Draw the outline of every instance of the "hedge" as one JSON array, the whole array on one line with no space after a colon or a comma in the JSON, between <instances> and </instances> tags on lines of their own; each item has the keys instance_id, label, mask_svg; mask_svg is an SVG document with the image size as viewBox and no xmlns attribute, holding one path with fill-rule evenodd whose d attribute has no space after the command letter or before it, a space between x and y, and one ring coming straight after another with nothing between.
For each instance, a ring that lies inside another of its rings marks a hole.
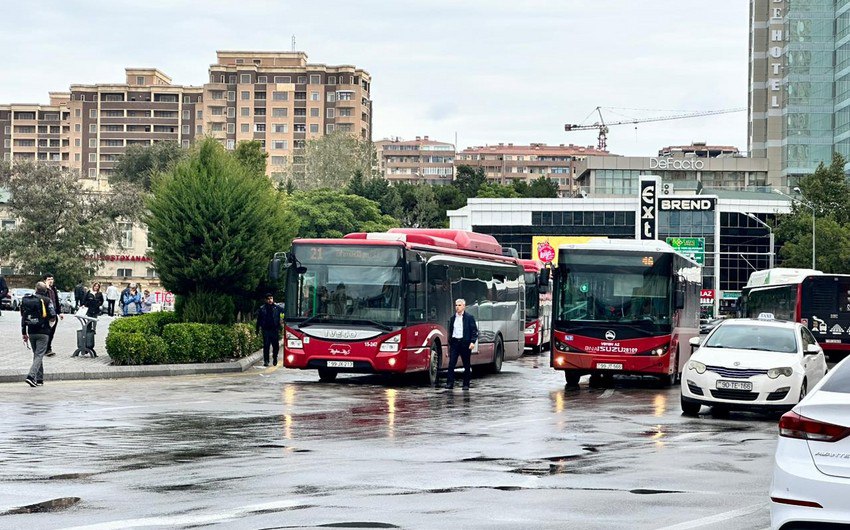
<instances>
[{"instance_id":1,"label":"hedge","mask_svg":"<svg viewBox=\"0 0 850 530\"><path fill-rule=\"evenodd\" d=\"M126 365L213 362L227 361L232 359L245 357L262 347L262 340L254 331L253 326L246 324L224 325L174 322L176 319L172 313L153 313L144 315L117 320L112 323L106 341L107 351L115 365Z\"/></svg>"}]
</instances>

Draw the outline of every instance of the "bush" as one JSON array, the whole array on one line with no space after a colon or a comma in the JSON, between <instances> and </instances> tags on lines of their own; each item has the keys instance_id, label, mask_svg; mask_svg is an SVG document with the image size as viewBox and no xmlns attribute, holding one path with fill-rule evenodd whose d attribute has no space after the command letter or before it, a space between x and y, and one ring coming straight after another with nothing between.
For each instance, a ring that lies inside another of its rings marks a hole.
<instances>
[{"instance_id":1,"label":"bush","mask_svg":"<svg viewBox=\"0 0 850 530\"><path fill-rule=\"evenodd\" d=\"M165 325L178 322L176 314L172 312L159 312L155 313L148 313L126 318L117 319L112 322L109 328L109 333L139 333L154 336L160 336Z\"/></svg>"},{"instance_id":2,"label":"bush","mask_svg":"<svg viewBox=\"0 0 850 530\"><path fill-rule=\"evenodd\" d=\"M234 356L236 341L236 337L230 326L194 323L177 323L165 326L162 337L166 344L170 362L184 363L197 362L215 362L228 360Z\"/></svg>"},{"instance_id":3,"label":"bush","mask_svg":"<svg viewBox=\"0 0 850 530\"><path fill-rule=\"evenodd\" d=\"M167 345L161 337L153 335L147 336L140 333L115 332L111 330L106 339L107 352L115 365L134 365L157 364L168 362Z\"/></svg>"},{"instance_id":4,"label":"bush","mask_svg":"<svg viewBox=\"0 0 850 530\"><path fill-rule=\"evenodd\" d=\"M236 309L232 296L226 294L211 292L197 292L187 296L178 296L175 308L178 318L184 322L215 324L232 324L235 320Z\"/></svg>"},{"instance_id":5,"label":"bush","mask_svg":"<svg viewBox=\"0 0 850 530\"><path fill-rule=\"evenodd\" d=\"M262 348L262 340L261 336L255 333L253 325L241 323L234 325L231 329L234 336L235 349L233 353L234 357L239 358L243 358Z\"/></svg>"}]
</instances>

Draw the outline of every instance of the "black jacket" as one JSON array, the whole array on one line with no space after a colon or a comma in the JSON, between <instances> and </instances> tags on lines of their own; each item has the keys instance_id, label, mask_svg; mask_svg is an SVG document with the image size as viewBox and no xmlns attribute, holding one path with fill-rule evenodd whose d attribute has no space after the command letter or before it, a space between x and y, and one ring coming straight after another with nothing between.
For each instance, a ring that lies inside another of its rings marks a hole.
<instances>
[{"instance_id":1,"label":"black jacket","mask_svg":"<svg viewBox=\"0 0 850 530\"><path fill-rule=\"evenodd\" d=\"M26 322L26 316L24 311L23 302L21 306L21 325L22 335L35 335L42 334L46 335L50 333L50 321L55 320L57 316L57 312L48 297L36 294L31 296L43 302L47 315L39 325L28 325Z\"/></svg>"},{"instance_id":2,"label":"black jacket","mask_svg":"<svg viewBox=\"0 0 850 530\"><path fill-rule=\"evenodd\" d=\"M86 317L95 318L99 316L101 312L101 308L104 302L104 295L100 292L89 291L85 296L83 300L83 305L87 307Z\"/></svg>"},{"instance_id":3,"label":"black jacket","mask_svg":"<svg viewBox=\"0 0 850 530\"><path fill-rule=\"evenodd\" d=\"M479 331L474 317L464 310L463 317L463 341L465 342L472 343L478 340ZM449 320L447 332L450 339L452 338L455 320L457 315L455 312Z\"/></svg>"},{"instance_id":4,"label":"black jacket","mask_svg":"<svg viewBox=\"0 0 850 530\"><path fill-rule=\"evenodd\" d=\"M55 287L49 287L47 296L53 304L57 314L61 313L61 305L59 302L58 291Z\"/></svg>"},{"instance_id":5,"label":"black jacket","mask_svg":"<svg viewBox=\"0 0 850 530\"><path fill-rule=\"evenodd\" d=\"M281 321L283 313L280 307L275 304L264 303L259 309L257 314L256 331L259 332L261 328L265 331L272 331L279 332L282 326Z\"/></svg>"},{"instance_id":6,"label":"black jacket","mask_svg":"<svg viewBox=\"0 0 850 530\"><path fill-rule=\"evenodd\" d=\"M8 293L8 286L5 279L1 274L0 276L0 298L1 298L5 297Z\"/></svg>"}]
</instances>

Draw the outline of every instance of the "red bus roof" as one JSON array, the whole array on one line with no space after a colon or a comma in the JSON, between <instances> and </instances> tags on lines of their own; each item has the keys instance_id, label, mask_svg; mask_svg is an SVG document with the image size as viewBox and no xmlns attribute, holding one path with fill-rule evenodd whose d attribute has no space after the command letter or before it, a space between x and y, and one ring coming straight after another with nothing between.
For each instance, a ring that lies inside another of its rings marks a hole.
<instances>
[{"instance_id":1,"label":"red bus roof","mask_svg":"<svg viewBox=\"0 0 850 530\"><path fill-rule=\"evenodd\" d=\"M518 262L522 265L525 272L539 272L544 266L542 262L535 260L519 259Z\"/></svg>"}]
</instances>

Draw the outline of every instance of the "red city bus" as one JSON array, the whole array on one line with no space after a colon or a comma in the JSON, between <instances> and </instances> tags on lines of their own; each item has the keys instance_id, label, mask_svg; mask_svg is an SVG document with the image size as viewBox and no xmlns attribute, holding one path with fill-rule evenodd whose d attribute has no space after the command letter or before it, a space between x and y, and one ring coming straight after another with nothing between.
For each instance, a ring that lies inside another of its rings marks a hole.
<instances>
[{"instance_id":1,"label":"red city bus","mask_svg":"<svg viewBox=\"0 0 850 530\"><path fill-rule=\"evenodd\" d=\"M551 332L552 292L548 273L541 274L545 267L541 261L520 259L520 264L524 267L525 285L525 306L526 310L525 329L525 348L535 352L541 351L545 345L549 343Z\"/></svg>"},{"instance_id":2,"label":"red city bus","mask_svg":"<svg viewBox=\"0 0 850 530\"><path fill-rule=\"evenodd\" d=\"M739 300L742 316L754 317L764 312L772 313L775 318L799 322L808 327L832 362L840 360L850 352L850 274L826 274L817 270L807 269L775 268L752 272Z\"/></svg>"},{"instance_id":3,"label":"red city bus","mask_svg":"<svg viewBox=\"0 0 850 530\"><path fill-rule=\"evenodd\" d=\"M479 329L478 349L472 354L472 364L491 372L500 372L503 361L519 358L523 349L524 303L523 270L514 257L503 256L500 244L491 236L465 231L441 229L393 229L386 233L354 233L338 239L296 239L284 263L277 257L271 263L271 276L275 278L282 266L287 267L284 357L284 367L317 370L321 381L333 381L339 373L422 373L424 381L435 385L439 372L448 365L448 322L454 311L454 299L463 298L467 303L467 311L476 318Z\"/></svg>"},{"instance_id":4,"label":"red city bus","mask_svg":"<svg viewBox=\"0 0 850 530\"><path fill-rule=\"evenodd\" d=\"M668 244L655 240L596 240L585 243L562 245L559 249L558 265L555 271L551 367L564 371L567 386L576 386L582 375L591 374L591 382L595 384L604 376L617 373L654 375L666 384L674 384L690 354L689 339L698 335L699 299L701 272L699 265L678 253Z\"/></svg>"}]
</instances>

